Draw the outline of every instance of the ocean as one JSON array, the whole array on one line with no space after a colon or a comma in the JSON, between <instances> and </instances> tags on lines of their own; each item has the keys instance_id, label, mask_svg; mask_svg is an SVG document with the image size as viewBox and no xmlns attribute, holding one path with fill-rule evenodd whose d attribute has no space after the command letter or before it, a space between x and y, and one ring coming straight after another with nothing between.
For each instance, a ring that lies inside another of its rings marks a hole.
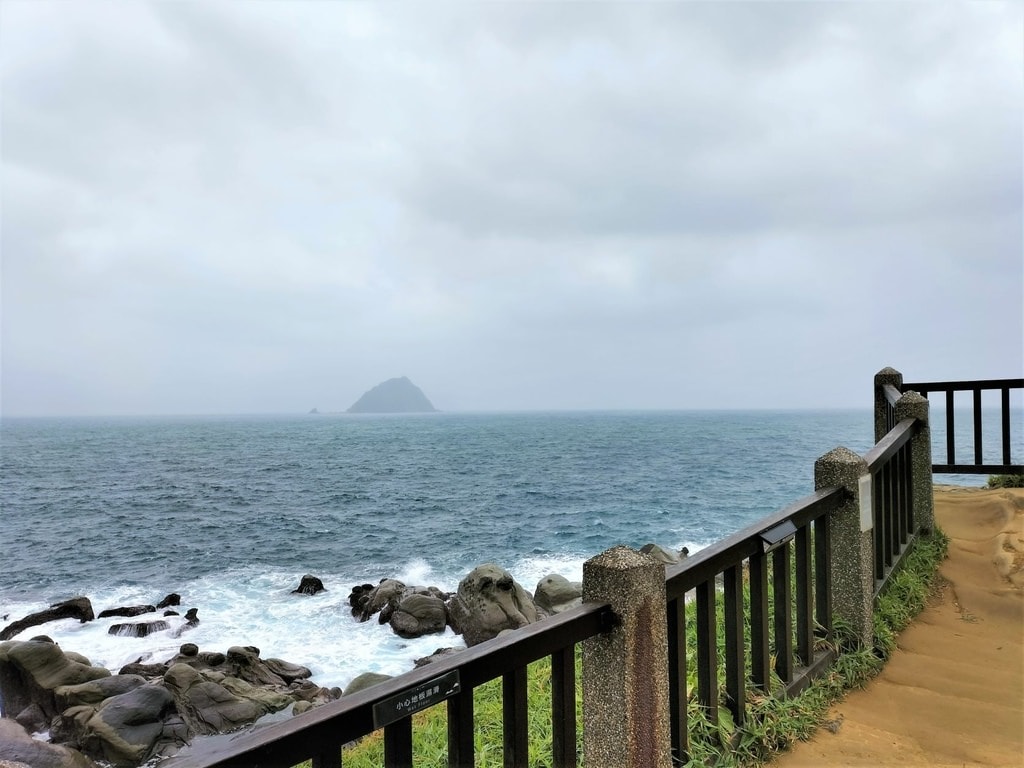
<instances>
[{"instance_id":1,"label":"ocean","mask_svg":"<svg viewBox=\"0 0 1024 768\"><path fill-rule=\"evenodd\" d=\"M186 629L182 618L172 618L168 629L145 638L112 637L109 626L127 619L55 622L26 630L16 640L46 633L62 646L112 670L132 661L163 662L189 641L208 651L224 651L232 645L256 645L262 654L307 666L320 686L343 686L363 671L399 674L439 647L462 645L452 632L405 641L374 620L361 624L351 616L347 599L352 586L388 578L454 591L460 579L479 563L496 562L531 593L542 576L555 572L578 581L584 560L616 544L701 548L813 491L813 460L840 444L863 455L873 445L870 410L824 411L454 413L384 416L329 414L295 416L3 419L0 423L0 627L71 596L89 596L97 614L107 607L155 603L172 591L182 595L181 611L198 608L199 626ZM291 594L306 572L322 578L327 590L315 596ZM943 482L984 483L984 477L965 477Z\"/></svg>"}]
</instances>

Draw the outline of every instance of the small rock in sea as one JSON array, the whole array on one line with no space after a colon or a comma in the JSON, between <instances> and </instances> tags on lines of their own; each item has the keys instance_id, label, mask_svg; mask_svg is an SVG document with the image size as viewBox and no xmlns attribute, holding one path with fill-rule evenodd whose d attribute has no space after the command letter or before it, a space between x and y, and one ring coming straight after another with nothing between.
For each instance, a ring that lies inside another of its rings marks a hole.
<instances>
[{"instance_id":1,"label":"small rock in sea","mask_svg":"<svg viewBox=\"0 0 1024 768\"><path fill-rule=\"evenodd\" d=\"M299 594L314 595L325 590L322 580L311 574L306 574L301 578L300 585L296 589L292 591L292 594Z\"/></svg>"}]
</instances>

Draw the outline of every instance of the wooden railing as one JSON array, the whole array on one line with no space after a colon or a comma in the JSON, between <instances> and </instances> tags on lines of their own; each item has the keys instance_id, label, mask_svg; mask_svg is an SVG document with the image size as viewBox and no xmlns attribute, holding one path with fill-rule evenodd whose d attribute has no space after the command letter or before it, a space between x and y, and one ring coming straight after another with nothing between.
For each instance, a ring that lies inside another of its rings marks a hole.
<instances>
[{"instance_id":1,"label":"wooden railing","mask_svg":"<svg viewBox=\"0 0 1024 768\"><path fill-rule=\"evenodd\" d=\"M926 397L933 393L945 393L942 403L946 439L945 462L933 464L933 472L945 474L1024 474L1024 464L1014 463L1011 454L1010 391L1024 389L1024 379L1019 378L967 381L929 382L904 382L898 392L914 391ZM987 391L999 392L1000 398L1000 462L985 462L983 446L982 393ZM956 426L954 402L956 392L971 392L973 430L972 463L957 461ZM933 423L940 423L933 419Z\"/></svg>"}]
</instances>

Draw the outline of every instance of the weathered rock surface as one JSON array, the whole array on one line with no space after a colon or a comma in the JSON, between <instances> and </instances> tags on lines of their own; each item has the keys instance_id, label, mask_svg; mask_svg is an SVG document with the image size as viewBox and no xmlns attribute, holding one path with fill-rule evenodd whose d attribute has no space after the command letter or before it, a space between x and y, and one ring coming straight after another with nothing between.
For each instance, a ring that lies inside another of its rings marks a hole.
<instances>
[{"instance_id":1,"label":"weathered rock surface","mask_svg":"<svg viewBox=\"0 0 1024 768\"><path fill-rule=\"evenodd\" d=\"M678 551L667 549L653 543L649 543L641 547L639 551L646 554L667 565L674 564L679 562L688 555L688 549L684 547L682 550Z\"/></svg>"},{"instance_id":2,"label":"weathered rock surface","mask_svg":"<svg viewBox=\"0 0 1024 768\"><path fill-rule=\"evenodd\" d=\"M0 698L3 702L5 713L14 718L23 710L35 702L49 719L59 714L55 698L55 689L61 686L75 685L110 676L109 670L98 667L93 667L70 658L54 643L42 641L7 641L0 644Z\"/></svg>"},{"instance_id":3,"label":"weathered rock surface","mask_svg":"<svg viewBox=\"0 0 1024 768\"><path fill-rule=\"evenodd\" d=\"M182 721L176 717L175 699L167 689L160 685L148 684L104 700L94 709L94 713L86 720L83 711L76 720L85 721L78 735L78 742L85 753L95 758L105 760L117 766L135 766L157 753L163 752L168 746L183 746L187 739L187 732Z\"/></svg>"},{"instance_id":4,"label":"weathered rock surface","mask_svg":"<svg viewBox=\"0 0 1024 768\"><path fill-rule=\"evenodd\" d=\"M82 705L97 705L105 699L126 693L145 684L146 680L143 676L128 674L118 674L75 685L66 685L57 687L54 692L57 711L63 711L70 707Z\"/></svg>"},{"instance_id":5,"label":"weathered rock surface","mask_svg":"<svg viewBox=\"0 0 1024 768\"><path fill-rule=\"evenodd\" d=\"M462 649L450 647L436 649L431 655L425 657L421 657L414 660L414 666L418 668L428 664L445 658L453 654L457 653Z\"/></svg>"},{"instance_id":6,"label":"weathered rock surface","mask_svg":"<svg viewBox=\"0 0 1024 768\"><path fill-rule=\"evenodd\" d=\"M28 628L59 619L74 618L84 623L94 619L93 609L90 600L86 597L76 597L69 600L54 604L47 609L30 615L12 623L0 631L0 641L8 640Z\"/></svg>"},{"instance_id":7,"label":"weathered rock surface","mask_svg":"<svg viewBox=\"0 0 1024 768\"><path fill-rule=\"evenodd\" d=\"M443 632L447 625L447 615L444 601L438 597L424 594L412 594L402 599L391 614L389 623L395 633L404 638L416 638L424 635Z\"/></svg>"},{"instance_id":8,"label":"weathered rock surface","mask_svg":"<svg viewBox=\"0 0 1024 768\"><path fill-rule=\"evenodd\" d=\"M454 630L462 634L467 646L472 646L497 636L503 630L516 629L538 620L539 615L532 598L526 590L514 580L508 572L494 564L485 564L473 569L459 584L457 592L449 601L449 616Z\"/></svg>"},{"instance_id":9,"label":"weathered rock surface","mask_svg":"<svg viewBox=\"0 0 1024 768\"><path fill-rule=\"evenodd\" d=\"M108 630L108 634L124 637L145 637L156 632L167 630L169 626L168 622L161 620L147 622L121 623L112 625Z\"/></svg>"},{"instance_id":10,"label":"weathered rock surface","mask_svg":"<svg viewBox=\"0 0 1024 768\"><path fill-rule=\"evenodd\" d=\"M5 760L16 765L20 764L32 768L97 768L95 763L77 751L66 747L47 743L33 738L14 719L0 718L0 766Z\"/></svg>"},{"instance_id":11,"label":"weathered rock surface","mask_svg":"<svg viewBox=\"0 0 1024 768\"><path fill-rule=\"evenodd\" d=\"M391 675L371 672L367 672L359 675L351 681L345 689L343 695L348 696L373 686L391 679Z\"/></svg>"},{"instance_id":12,"label":"weathered rock surface","mask_svg":"<svg viewBox=\"0 0 1024 768\"><path fill-rule=\"evenodd\" d=\"M147 613L156 612L156 606L150 605L139 605L133 606L118 607L101 611L97 618L120 617L133 617Z\"/></svg>"},{"instance_id":13,"label":"weathered rock surface","mask_svg":"<svg viewBox=\"0 0 1024 768\"><path fill-rule=\"evenodd\" d=\"M173 664L164 676L164 683L172 694L179 713L192 732L203 735L232 731L253 722L263 715L282 709L292 702L286 695L269 691L263 691L237 678L233 679L210 672L204 674L185 664Z\"/></svg>"},{"instance_id":14,"label":"weathered rock surface","mask_svg":"<svg viewBox=\"0 0 1024 768\"><path fill-rule=\"evenodd\" d=\"M577 606L582 603L582 582L573 582L558 574L551 574L544 577L538 582L534 596L534 600L537 607L549 615L553 615Z\"/></svg>"},{"instance_id":15,"label":"weathered rock surface","mask_svg":"<svg viewBox=\"0 0 1024 768\"><path fill-rule=\"evenodd\" d=\"M314 595L325 590L322 580L315 576L310 574L305 574L302 578L298 587L291 593L296 594Z\"/></svg>"}]
</instances>

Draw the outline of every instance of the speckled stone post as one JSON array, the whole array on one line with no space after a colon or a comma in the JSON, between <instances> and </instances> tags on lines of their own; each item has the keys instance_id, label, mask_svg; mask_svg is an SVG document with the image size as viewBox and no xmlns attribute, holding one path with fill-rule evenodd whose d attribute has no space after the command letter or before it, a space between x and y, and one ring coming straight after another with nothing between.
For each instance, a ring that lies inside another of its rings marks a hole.
<instances>
[{"instance_id":1,"label":"speckled stone post","mask_svg":"<svg viewBox=\"0 0 1024 768\"><path fill-rule=\"evenodd\" d=\"M851 625L861 643L868 647L874 642L872 625L874 581L873 562L873 519L871 507L872 497L867 463L859 456L845 447L838 447L815 461L815 489L820 490L838 486L849 490L850 497L831 518L831 572L833 592L833 611Z\"/></svg>"},{"instance_id":2,"label":"speckled stone post","mask_svg":"<svg viewBox=\"0 0 1024 768\"><path fill-rule=\"evenodd\" d=\"M911 391L904 394L896 404L895 409L896 418L900 421L909 418L917 418L920 422L920 427L916 435L911 438L913 507L914 521L924 534L930 534L934 528L934 508L929 403L928 399L916 392Z\"/></svg>"},{"instance_id":3,"label":"speckled stone post","mask_svg":"<svg viewBox=\"0 0 1024 768\"><path fill-rule=\"evenodd\" d=\"M584 763L588 768L671 768L670 747L666 606L664 565L651 557L624 546L617 546L585 562L583 570L583 601L609 602L620 622L609 632L583 642L583 713Z\"/></svg>"},{"instance_id":4,"label":"speckled stone post","mask_svg":"<svg viewBox=\"0 0 1024 768\"><path fill-rule=\"evenodd\" d=\"M892 385L899 389L903 386L903 374L890 367L884 367L874 376L874 438L876 443L882 439L888 432L886 418L887 400L884 393L884 386Z\"/></svg>"}]
</instances>

